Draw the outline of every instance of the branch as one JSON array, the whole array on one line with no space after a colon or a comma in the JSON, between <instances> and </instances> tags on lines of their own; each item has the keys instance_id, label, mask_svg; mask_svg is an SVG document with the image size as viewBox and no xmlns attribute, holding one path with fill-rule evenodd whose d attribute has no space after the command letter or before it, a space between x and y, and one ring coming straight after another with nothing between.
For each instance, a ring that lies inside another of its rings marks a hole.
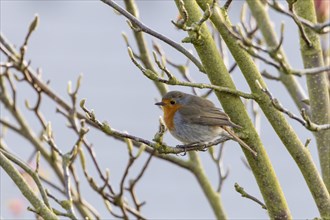
<instances>
[{"instance_id":1,"label":"branch","mask_svg":"<svg viewBox=\"0 0 330 220\"><path fill-rule=\"evenodd\" d=\"M11 60L15 63L14 67L19 71L25 71L28 76L32 79L33 83L28 82L33 88L34 84L36 86L53 101L67 112L73 112L72 107L51 89L47 84L43 82L38 78L35 70L28 66L26 61L22 62L25 64L22 68L18 65L19 59L18 53L9 41L0 33L0 48L3 53ZM159 158L173 163L183 168L188 168L186 162L176 157L169 155L159 154L154 155ZM81 113L77 112L77 117L80 119L85 119L88 124L96 128L98 128L95 123L89 120ZM147 147L145 152L152 153L154 149ZM124 139L117 136L111 136L120 141L124 141ZM134 143L135 148L141 146ZM24 127L24 131L30 131ZM38 147L38 149L43 153L42 149ZM22 132L21 135L24 135L24 132ZM24 125L26 124L22 122Z\"/></svg>"},{"instance_id":2,"label":"branch","mask_svg":"<svg viewBox=\"0 0 330 220\"><path fill-rule=\"evenodd\" d=\"M312 122L307 114L305 109L301 109L301 114L303 118L304 119L302 119L298 117L288 110L284 108L280 102L275 98L272 95L267 88L263 88L259 82L258 80L257 83L260 88L270 99L272 104L275 108L281 112L282 112L287 115L291 118L299 122L300 123L309 130L312 131L318 131L330 129L330 124L327 124L319 125Z\"/></svg>"},{"instance_id":3,"label":"branch","mask_svg":"<svg viewBox=\"0 0 330 220\"><path fill-rule=\"evenodd\" d=\"M184 82L177 80L177 79L173 74L168 71L166 67L162 66L158 60L156 60L156 62L160 69L162 69L168 77L169 78L168 80L160 77L155 73L152 71L141 66L134 57L131 49L129 48L128 47L128 52L130 57L132 61L142 72L146 77L152 80L161 82L170 85L177 85L190 87L194 87L202 89L206 88L215 90L215 91L227 93L233 95L242 97L248 99L256 99L256 98L253 94L249 94L236 90L225 87L222 87L210 84L198 83Z\"/></svg>"},{"instance_id":4,"label":"branch","mask_svg":"<svg viewBox=\"0 0 330 220\"><path fill-rule=\"evenodd\" d=\"M272 66L277 69L280 69L281 66L277 63L265 58L265 57L258 54L255 50L264 52L265 53L266 53L272 57L273 57L274 51L278 50L277 47L274 49L269 50L258 45L252 42L252 39L246 37L241 33L241 30L239 26L236 27L237 30L234 30L233 28L226 25L225 26L226 28L231 35L237 40L238 40L238 45L241 47L252 56L262 61L267 64Z\"/></svg>"},{"instance_id":5,"label":"branch","mask_svg":"<svg viewBox=\"0 0 330 220\"><path fill-rule=\"evenodd\" d=\"M211 157L216 166L219 180L217 190L218 193L220 193L224 182L227 178L229 175L230 170L228 169L224 171L223 168L223 154L225 141L224 143L221 143L218 151L218 155L216 156L213 148L211 147L209 150Z\"/></svg>"},{"instance_id":6,"label":"branch","mask_svg":"<svg viewBox=\"0 0 330 220\"><path fill-rule=\"evenodd\" d=\"M330 22L319 23L315 24L301 17L297 16L294 12L295 11L289 11L285 10L283 6L279 3L278 2L273 0L273 3L267 0L267 4L272 8L277 11L292 18L295 21L299 28L300 30L301 24L302 24L307 27L319 34L325 34L329 32L330 30Z\"/></svg>"},{"instance_id":7,"label":"branch","mask_svg":"<svg viewBox=\"0 0 330 220\"><path fill-rule=\"evenodd\" d=\"M232 2L232 0L227 0L223 7L223 9L228 10L230 5Z\"/></svg>"},{"instance_id":8,"label":"branch","mask_svg":"<svg viewBox=\"0 0 330 220\"><path fill-rule=\"evenodd\" d=\"M264 69L261 73L261 74L264 78L277 81L281 81L281 78L277 76L275 76L269 73L265 70Z\"/></svg>"},{"instance_id":9,"label":"branch","mask_svg":"<svg viewBox=\"0 0 330 220\"><path fill-rule=\"evenodd\" d=\"M0 124L1 124L5 127L6 127L19 134L22 132L22 129L18 128L10 123L11 122L5 121L7 120L0 119Z\"/></svg>"},{"instance_id":10,"label":"branch","mask_svg":"<svg viewBox=\"0 0 330 220\"><path fill-rule=\"evenodd\" d=\"M194 81L190 75L189 72L188 68L189 60L187 60L186 64L177 64L168 58L167 58L165 53L162 49L160 45L155 42L153 42L154 53L154 57L156 56L155 52L156 53L160 56L164 64L163 64L164 66L166 62L167 63L171 66L175 68L182 76L185 81L193 83ZM196 87L192 87L192 91L195 95L199 95L199 94ZM150 69L155 72L157 71L152 69Z\"/></svg>"},{"instance_id":11,"label":"branch","mask_svg":"<svg viewBox=\"0 0 330 220\"><path fill-rule=\"evenodd\" d=\"M278 78L286 88L294 101L298 109L305 108L310 113L310 106L301 101L308 99L303 88L299 82L294 75L290 74L290 65L287 59L283 49L283 45L279 47L281 40L284 35L283 24L281 27L281 37L279 41L273 25L272 21L270 17L269 12L265 6L262 1L246 0L247 3L252 14L256 21L265 42L269 48L278 48L273 54L273 58L278 60L282 68L278 70L281 76Z\"/></svg>"},{"instance_id":12,"label":"branch","mask_svg":"<svg viewBox=\"0 0 330 220\"><path fill-rule=\"evenodd\" d=\"M103 2L116 10L121 14L124 16L137 27L139 31L142 31L155 37L161 40L174 48L183 54L189 59L198 67L201 72L205 72L203 65L188 51L182 46L174 41L163 35L153 30L138 20L131 14L124 9L112 0L100 0Z\"/></svg>"},{"instance_id":13,"label":"branch","mask_svg":"<svg viewBox=\"0 0 330 220\"><path fill-rule=\"evenodd\" d=\"M34 171L26 164L20 159L18 158L14 155L7 151L3 149L0 149L1 153L2 153L10 160L16 164L21 168L28 174L30 175L36 184L40 193L45 204L48 208L51 208L47 197L46 192L42 184L41 183L38 172L38 165L39 163L37 161L37 167L35 171Z\"/></svg>"},{"instance_id":14,"label":"branch","mask_svg":"<svg viewBox=\"0 0 330 220\"><path fill-rule=\"evenodd\" d=\"M153 156L153 154L150 154L148 158L140 172L137 177L129 182L129 187L125 190L128 190L130 193L133 201L135 205L137 211L140 211L141 206L142 206L146 203L144 202L140 203L137 199L135 192L135 187L138 182L142 177L150 163L151 160Z\"/></svg>"},{"instance_id":15,"label":"branch","mask_svg":"<svg viewBox=\"0 0 330 220\"><path fill-rule=\"evenodd\" d=\"M322 67L308 68L310 69L296 70L290 70L290 73L294 75L300 76L307 75L311 75L318 74L322 73L326 71L330 71L330 66L320 66Z\"/></svg>"},{"instance_id":16,"label":"branch","mask_svg":"<svg viewBox=\"0 0 330 220\"><path fill-rule=\"evenodd\" d=\"M45 219L58 219L58 217L41 201L40 201L38 197L33 191L18 171L10 162L4 154L0 150L0 165L10 177L17 186L24 196L33 206L36 210L38 210L37 214L44 218Z\"/></svg>"},{"instance_id":17,"label":"branch","mask_svg":"<svg viewBox=\"0 0 330 220\"><path fill-rule=\"evenodd\" d=\"M267 210L267 209L266 205L259 200L253 196L252 196L246 192L245 192L243 187L239 186L236 182L235 185L235 189L240 195L241 193L241 196L249 199L259 204L259 206L260 204L262 208Z\"/></svg>"}]
</instances>

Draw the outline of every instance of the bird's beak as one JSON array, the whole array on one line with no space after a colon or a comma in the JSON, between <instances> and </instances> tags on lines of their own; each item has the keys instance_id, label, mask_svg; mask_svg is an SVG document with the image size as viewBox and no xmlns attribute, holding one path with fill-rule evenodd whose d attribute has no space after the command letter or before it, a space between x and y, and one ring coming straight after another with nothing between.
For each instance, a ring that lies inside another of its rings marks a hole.
<instances>
[{"instance_id":1,"label":"bird's beak","mask_svg":"<svg viewBox=\"0 0 330 220\"><path fill-rule=\"evenodd\" d=\"M162 102L158 102L156 103L155 104L155 105L162 106L166 105L166 103Z\"/></svg>"}]
</instances>

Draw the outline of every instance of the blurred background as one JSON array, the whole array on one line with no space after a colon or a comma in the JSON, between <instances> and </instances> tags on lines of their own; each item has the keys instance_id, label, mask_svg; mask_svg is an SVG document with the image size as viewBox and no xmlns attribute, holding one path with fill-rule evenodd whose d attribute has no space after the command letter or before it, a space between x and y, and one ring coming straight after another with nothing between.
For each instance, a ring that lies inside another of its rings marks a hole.
<instances>
[{"instance_id":1,"label":"blurred background","mask_svg":"<svg viewBox=\"0 0 330 220\"><path fill-rule=\"evenodd\" d=\"M155 101L160 99L160 95L153 83L144 77L130 60L121 32L125 32L133 48L136 49L135 40L125 18L117 14L108 6L98 1L13 1L1 0L1 32L14 44L19 48L22 44L30 23L37 13L40 18L39 28L31 37L25 59L31 60L32 68L41 68L43 81L50 80L50 87L69 103L71 101L67 93L67 83L71 80L74 86L78 75L83 74L82 85L78 95L78 101L86 97L88 107L94 109L98 119L108 121L113 128L151 140L158 128L158 119L162 114L161 110L154 105ZM148 202L142 208L142 214L151 219L213 219L214 215L196 180L190 173L170 163L153 158L150 165L142 179L137 186L137 193L139 200ZM296 219L311 219L319 215L307 186L297 166L261 112L261 137L271 160L293 216ZM229 176L224 183L221 195L224 208L230 219L267 219L268 215L259 205L240 196L234 189L235 181L249 193L263 200L252 173L242 162L243 153L237 143L230 141L225 144L223 167L230 170ZM111 174L110 178L112 186L117 189L128 159L127 148L123 143L115 141L98 131L91 129L86 138L93 143L97 158L102 170L109 168ZM179 14L173 1L137 1L141 19L148 26L178 42L186 36L185 32L176 30L170 21L176 19ZM0 213L2 219L34 219L34 214L26 210L28 204L6 173L1 169ZM72 149L77 137L66 126L66 119L55 111L57 106L45 96L40 107L47 121L51 121L57 145L64 153ZM279 33L281 21L285 22L284 48L291 66L296 69L303 69L299 48L298 32L294 23L289 19L270 10L276 32ZM27 111L23 103L26 99L33 105L37 97L34 91L24 82L17 85L17 102L32 129L37 132L42 130L32 111ZM26 161L34 150L28 142L9 130L5 135L6 142L12 152ZM82 188L82 195L98 209L103 219L112 219L98 195L91 191L80 169L79 171ZM287 108L299 115L298 111L286 90L280 83L266 80L270 90L282 103ZM309 148L319 169L314 137L295 121L288 119L304 143L307 138L313 138ZM186 58L172 48L159 41L148 36L147 41L151 47L153 40L161 45L169 59L179 64L185 64ZM216 169L207 152L200 152L207 174L215 188L218 182ZM233 1L230 10L230 18L235 25L238 21L243 1ZM239 90L249 92L248 86L237 67L232 76ZM196 81L207 82L207 78L190 63L190 74ZM135 177L148 156L143 154L129 176ZM41 171L52 178L52 174L44 161L41 161ZM164 140L173 146L179 143L167 133ZM1 117L13 120L5 108L1 106ZM266 69L276 75L276 70L260 63L260 70ZM191 92L189 88L175 86L169 89ZM99 178L92 165L89 170L95 179ZM220 105L213 94L209 98ZM193 47L189 44L183 46L193 51ZM180 76L176 71L170 68L176 76ZM1 61L5 61L5 57L1 53ZM304 78L300 79L305 89ZM251 113L251 104L246 106ZM231 57L228 62L232 64Z\"/></svg>"}]
</instances>

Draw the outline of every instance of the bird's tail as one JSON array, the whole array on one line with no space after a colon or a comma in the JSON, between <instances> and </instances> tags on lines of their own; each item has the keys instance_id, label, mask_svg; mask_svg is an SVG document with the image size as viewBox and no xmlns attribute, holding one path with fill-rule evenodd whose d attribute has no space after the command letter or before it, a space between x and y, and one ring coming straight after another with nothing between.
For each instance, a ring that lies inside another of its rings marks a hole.
<instances>
[{"instance_id":1,"label":"bird's tail","mask_svg":"<svg viewBox=\"0 0 330 220\"><path fill-rule=\"evenodd\" d=\"M243 141L228 127L224 126L224 130L228 132L232 137L235 141L236 141L242 146L252 153L255 156L257 156L257 152L255 151L248 145Z\"/></svg>"}]
</instances>

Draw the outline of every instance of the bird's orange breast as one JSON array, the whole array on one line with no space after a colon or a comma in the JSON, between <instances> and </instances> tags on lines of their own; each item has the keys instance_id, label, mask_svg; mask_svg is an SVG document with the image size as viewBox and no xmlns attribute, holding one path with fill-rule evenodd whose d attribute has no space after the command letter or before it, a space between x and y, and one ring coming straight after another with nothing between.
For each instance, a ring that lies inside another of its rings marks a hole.
<instances>
[{"instance_id":1,"label":"bird's orange breast","mask_svg":"<svg viewBox=\"0 0 330 220\"><path fill-rule=\"evenodd\" d=\"M174 128L174 116L177 111L181 106L182 105L175 105L173 106L165 106L163 107L164 115L164 120L166 125L169 130L173 130Z\"/></svg>"}]
</instances>

